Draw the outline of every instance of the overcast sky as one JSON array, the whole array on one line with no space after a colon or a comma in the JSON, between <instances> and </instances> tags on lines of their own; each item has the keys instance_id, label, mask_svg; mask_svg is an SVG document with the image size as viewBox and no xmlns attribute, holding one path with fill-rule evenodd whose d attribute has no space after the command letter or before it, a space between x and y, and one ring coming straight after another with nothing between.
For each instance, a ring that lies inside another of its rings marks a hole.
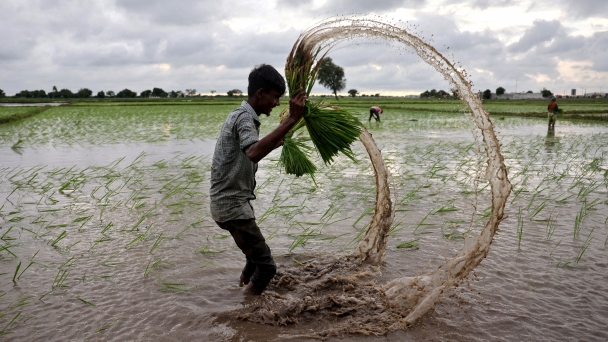
<instances>
[{"instance_id":1,"label":"overcast sky","mask_svg":"<svg viewBox=\"0 0 608 342\"><path fill-rule=\"evenodd\" d=\"M507 92L532 90L536 92L545 87L558 95L575 87L578 92L608 92L608 0L554 0L550 1L480 0L461 1L447 0L270 0L256 1L188 0L180 1L136 0L1 0L0 5L0 86L9 96L23 90L67 88L73 91L86 87L96 92L128 88L138 92L158 86L166 91L194 88L202 94L214 90L221 94L235 87L246 92L248 73L255 64L270 63L282 72L287 54L301 31L320 19L335 15L355 13L379 15L416 25L418 33L443 53L448 54L468 71L475 90L506 88ZM337 65L344 67L347 80L346 90L355 88L361 93L391 95L417 94L431 88L450 90L447 82L414 54L401 54L382 42L339 48L329 54ZM313 93L330 93L321 86L315 86Z\"/></svg>"}]
</instances>

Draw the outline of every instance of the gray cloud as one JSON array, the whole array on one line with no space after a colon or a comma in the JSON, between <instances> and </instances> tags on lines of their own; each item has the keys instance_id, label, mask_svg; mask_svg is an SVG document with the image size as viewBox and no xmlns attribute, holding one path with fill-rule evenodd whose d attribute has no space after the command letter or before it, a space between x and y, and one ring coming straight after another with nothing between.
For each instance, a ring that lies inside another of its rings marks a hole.
<instances>
[{"instance_id":1,"label":"gray cloud","mask_svg":"<svg viewBox=\"0 0 608 342\"><path fill-rule=\"evenodd\" d=\"M482 10L484 10L490 7L503 7L508 6L515 5L515 1L511 0L475 0L471 3L473 8L478 8Z\"/></svg>"},{"instance_id":2,"label":"gray cloud","mask_svg":"<svg viewBox=\"0 0 608 342\"><path fill-rule=\"evenodd\" d=\"M223 1L210 1L190 0L175 2L170 2L162 0L118 0L116 5L126 11L128 15L142 18L158 24L170 25L187 26L211 22L217 18L218 12L220 15Z\"/></svg>"},{"instance_id":3,"label":"gray cloud","mask_svg":"<svg viewBox=\"0 0 608 342\"><path fill-rule=\"evenodd\" d=\"M605 18L608 14L608 1L602 0L587 0L583 1L561 0L557 0L559 1L550 3L550 6L558 6L564 8L567 14L574 18L579 18L594 17Z\"/></svg>"},{"instance_id":4,"label":"gray cloud","mask_svg":"<svg viewBox=\"0 0 608 342\"><path fill-rule=\"evenodd\" d=\"M319 14L332 15L350 13L350 14L355 13L364 15L370 13L382 13L399 8L422 8L426 4L426 0L385 0L379 1L357 0L333 0L327 1L324 5L317 9L313 10L313 1L311 0L300 1L296 0L277 0L277 7L285 6L305 10Z\"/></svg>"},{"instance_id":5,"label":"gray cloud","mask_svg":"<svg viewBox=\"0 0 608 342\"><path fill-rule=\"evenodd\" d=\"M176 4L154 0L82 0L24 0L0 2L0 87L10 94L26 89L49 89L54 85L76 90L82 87L117 91L126 87L138 91L158 86L167 90L191 88L207 91L214 89L222 93L232 88L245 88L247 75L254 65L267 62L282 71L286 56L302 27L289 28L290 22L286 22L281 30L261 33L256 26L236 33L223 21L238 18L261 18L273 23L295 15L310 21L336 13L373 13L386 16L397 8L408 8L416 19L410 21L440 52L467 68L477 89L504 87L512 91L517 77L518 90L557 86L576 87L573 81L560 79L557 60L590 61L590 65L580 65L581 71L600 72L608 70L608 32L597 32L589 36L569 35L569 28L577 25L578 19L587 16L605 16L605 1L593 2L596 7L588 7L586 2L576 10L565 3L535 2L537 7L560 6L573 12L571 20L557 22L558 18L546 18L534 22L528 27L514 27L499 32L488 29L474 32L461 30L453 17L415 9L425 7L425 1L327 1L324 6L313 11L312 1L280 0L274 9L256 10L259 4L187 0ZM345 68L348 87L367 93L390 91L414 91L434 88L447 90L448 84L414 53L391 42L372 40L359 40L343 45L330 53L335 62ZM521 6L515 1L490 2L483 0L472 0L460 3L477 10L491 6ZM540 74L551 75L551 85L536 81L533 76ZM506 46L504 36L515 35L523 34L515 43ZM314 92L328 92L323 87L315 86ZM604 82L595 78L587 84Z\"/></svg>"},{"instance_id":6,"label":"gray cloud","mask_svg":"<svg viewBox=\"0 0 608 342\"><path fill-rule=\"evenodd\" d=\"M549 41L559 33L560 23L556 20L550 21L536 20L531 28L527 29L523 36L519 40L519 41L508 46L508 51L514 53L522 53L540 45L541 44Z\"/></svg>"}]
</instances>

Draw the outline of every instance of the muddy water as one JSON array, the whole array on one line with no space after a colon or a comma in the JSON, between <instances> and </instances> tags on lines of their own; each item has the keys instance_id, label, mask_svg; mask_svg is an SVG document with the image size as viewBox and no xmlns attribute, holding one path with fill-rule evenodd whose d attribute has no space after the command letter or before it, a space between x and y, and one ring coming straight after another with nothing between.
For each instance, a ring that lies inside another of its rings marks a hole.
<instances>
[{"instance_id":1,"label":"muddy water","mask_svg":"<svg viewBox=\"0 0 608 342\"><path fill-rule=\"evenodd\" d=\"M158 143L101 146L25 146L19 153L3 146L0 172L1 224L2 242L14 255L0 250L2 327L10 323L3 339L59 341L190 340L276 341L326 328L333 322L302 321L298 326L277 327L234 320L231 312L261 298L248 298L236 286L243 257L230 238L210 221L208 210L208 182L210 142L177 140ZM482 340L607 340L608 280L606 273L607 203L606 180L608 127L596 124L559 122L555 134L547 134L544 120L508 118L496 122L514 189L506 210L508 218L502 223L489 254L466 284L446 293L439 304L411 329L377 337L350 335L347 340L375 341L380 340ZM477 198L473 192L478 163L468 122L462 115L427 115L400 113L383 117L384 123L369 126L393 173L397 212L384 267L369 279L378 283L402 276L413 276L441 263L461 247L463 240L459 237L472 226L475 232L483 226L488 194L481 181ZM369 222L370 214L363 215L374 203L373 177L362 147L357 147L360 165L342 160L319 173L316 186L309 180L282 176L274 154L260 165L258 200L254 203L258 220L280 265L292 265L353 249L357 235ZM399 244L412 241L416 248L396 248ZM581 258L576 260L586 241L590 241ZM12 279L19 261L21 265L14 284ZM288 297L288 291L277 292Z\"/></svg>"}]
</instances>

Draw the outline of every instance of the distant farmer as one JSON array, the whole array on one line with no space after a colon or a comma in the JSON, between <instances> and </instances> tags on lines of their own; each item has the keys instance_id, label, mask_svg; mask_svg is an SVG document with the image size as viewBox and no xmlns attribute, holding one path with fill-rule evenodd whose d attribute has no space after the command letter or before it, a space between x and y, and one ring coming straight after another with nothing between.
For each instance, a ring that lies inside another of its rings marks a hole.
<instances>
[{"instance_id":1,"label":"distant farmer","mask_svg":"<svg viewBox=\"0 0 608 342\"><path fill-rule=\"evenodd\" d=\"M273 108L280 105L280 97L286 92L285 79L272 66L263 64L252 70L248 78L248 99L242 102L240 107L230 113L224 123L215 147L211 170L210 207L212 217L220 228L229 231L237 245L246 256L246 264L240 275L240 286L247 285L246 289L249 293L258 295L262 293L276 273L276 268L271 252L256 222L253 208L250 202L256 198L254 191L256 183L255 174L258 168L258 162L283 143L283 136L299 121L303 114L306 97L304 92L296 94L290 101L290 114L275 130L259 140L260 121L258 117L262 114L269 115Z\"/></svg>"},{"instance_id":2,"label":"distant farmer","mask_svg":"<svg viewBox=\"0 0 608 342\"><path fill-rule=\"evenodd\" d=\"M548 128L551 130L555 129L554 128L556 119L558 111L558 105L555 97L551 97L551 100L549 104L547 109L548 111Z\"/></svg>"},{"instance_id":3,"label":"distant farmer","mask_svg":"<svg viewBox=\"0 0 608 342\"><path fill-rule=\"evenodd\" d=\"M372 106L370 109L370 115L368 121L368 122L371 121L372 116L376 120L376 122L380 121L380 119L379 114L383 113L383 111L380 107L376 106Z\"/></svg>"}]
</instances>

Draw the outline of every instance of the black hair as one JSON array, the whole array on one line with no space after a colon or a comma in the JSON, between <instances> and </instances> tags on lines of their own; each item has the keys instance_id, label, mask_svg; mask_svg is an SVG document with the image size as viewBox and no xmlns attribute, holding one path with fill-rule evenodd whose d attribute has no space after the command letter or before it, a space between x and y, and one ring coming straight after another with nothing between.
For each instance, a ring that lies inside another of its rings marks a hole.
<instances>
[{"instance_id":1,"label":"black hair","mask_svg":"<svg viewBox=\"0 0 608 342\"><path fill-rule=\"evenodd\" d=\"M248 97L255 95L256 91L261 88L265 91L276 90L282 95L285 93L286 89L285 81L281 74L276 69L270 65L264 64L254 66L248 77Z\"/></svg>"}]
</instances>

